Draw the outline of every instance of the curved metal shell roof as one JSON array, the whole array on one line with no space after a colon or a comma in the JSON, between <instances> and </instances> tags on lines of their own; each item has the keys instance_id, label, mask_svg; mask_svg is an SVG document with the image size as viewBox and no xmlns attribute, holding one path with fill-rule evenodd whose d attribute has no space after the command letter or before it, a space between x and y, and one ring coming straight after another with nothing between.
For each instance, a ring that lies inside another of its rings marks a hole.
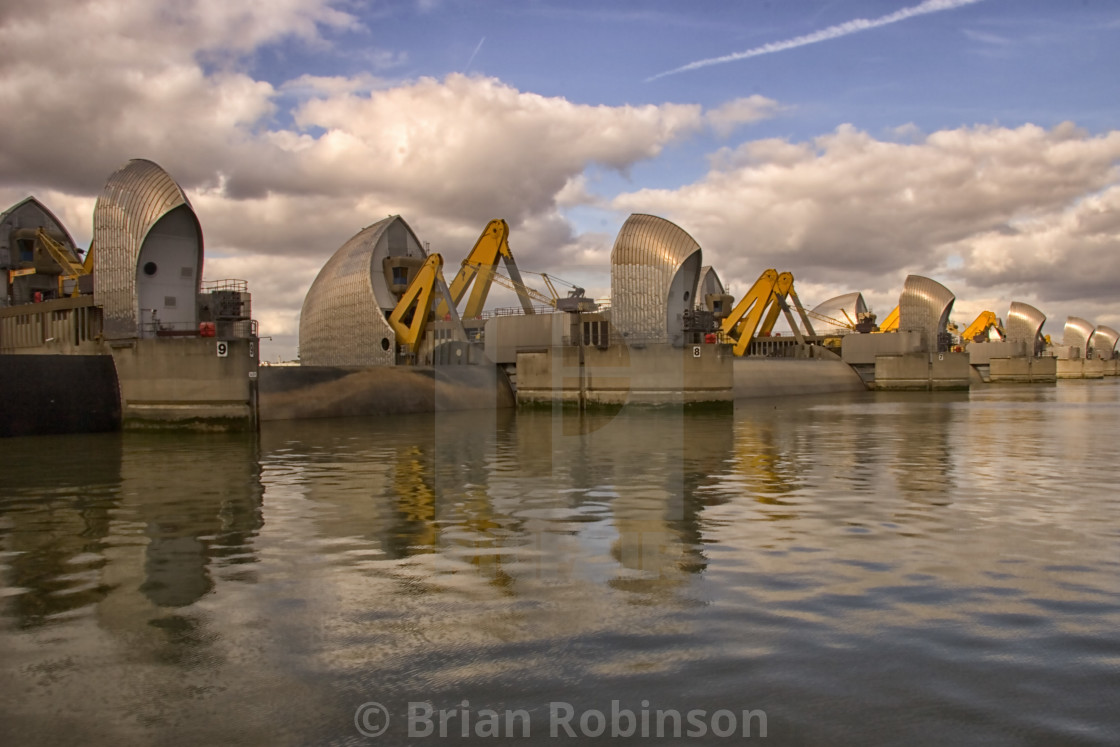
<instances>
[{"instance_id":1,"label":"curved metal shell roof","mask_svg":"<svg viewBox=\"0 0 1120 747\"><path fill-rule=\"evenodd\" d=\"M1120 332L1110 327L1102 325L1098 325L1095 330L1090 341L1090 346L1095 356L1107 359L1112 359L1118 341L1120 341Z\"/></svg>"},{"instance_id":2,"label":"curved metal shell roof","mask_svg":"<svg viewBox=\"0 0 1120 747\"><path fill-rule=\"evenodd\" d=\"M424 256L422 245L401 216L392 216L363 229L340 247L322 268L305 297L300 317L299 336L300 362L304 365L362 366L395 364L396 337L382 309L392 309L396 303L385 288L379 259L391 234L401 239L411 256Z\"/></svg>"},{"instance_id":3,"label":"curved metal shell roof","mask_svg":"<svg viewBox=\"0 0 1120 747\"><path fill-rule=\"evenodd\" d=\"M845 323L856 324L862 315L869 311L861 292L857 291L833 297L817 305L811 312ZM850 331L850 327L828 326L829 322L819 321L813 325L819 335L844 333Z\"/></svg>"},{"instance_id":4,"label":"curved metal shell roof","mask_svg":"<svg viewBox=\"0 0 1120 747\"><path fill-rule=\"evenodd\" d=\"M1040 334L1046 319L1045 315L1032 305L1015 301L1010 304L1009 310L1005 326L1006 340L1011 341L1018 341L1025 342L1032 347Z\"/></svg>"},{"instance_id":5,"label":"curved metal shell roof","mask_svg":"<svg viewBox=\"0 0 1120 747\"><path fill-rule=\"evenodd\" d=\"M713 267L709 265L701 268L700 274L695 295L696 304L701 305L706 295L713 294L725 294L725 289L718 275Z\"/></svg>"},{"instance_id":6,"label":"curved metal shell roof","mask_svg":"<svg viewBox=\"0 0 1120 747\"><path fill-rule=\"evenodd\" d=\"M77 258L75 250L76 245L71 235L64 225L51 210L33 196L28 196L0 213L0 226L11 224L11 228L23 228L42 227L52 233L62 236L65 240L61 242Z\"/></svg>"},{"instance_id":7,"label":"curved metal shell roof","mask_svg":"<svg viewBox=\"0 0 1120 747\"><path fill-rule=\"evenodd\" d=\"M95 303L103 307L105 335L110 338L131 337L137 335L140 323L136 280L137 264L144 241L152 227L169 212L180 207L186 208L195 224L198 238L198 278L201 278L203 248L201 228L185 193L169 174L154 162L144 159L133 159L109 177L96 203L93 216L94 286Z\"/></svg>"},{"instance_id":8,"label":"curved metal shell roof","mask_svg":"<svg viewBox=\"0 0 1120 747\"><path fill-rule=\"evenodd\" d=\"M675 317L685 309L693 306L701 265L701 247L689 234L673 223L659 217L645 214L632 214L618 232L611 256L611 303L612 325L627 340L637 342L674 342L680 329Z\"/></svg>"},{"instance_id":9,"label":"curved metal shell roof","mask_svg":"<svg viewBox=\"0 0 1120 747\"><path fill-rule=\"evenodd\" d=\"M899 302L899 329L921 331L926 350L934 351L937 347L940 333L945 331L955 298L954 294L944 286L936 281L923 276L910 275L906 278Z\"/></svg>"},{"instance_id":10,"label":"curved metal shell roof","mask_svg":"<svg viewBox=\"0 0 1120 747\"><path fill-rule=\"evenodd\" d=\"M1089 343L1095 328L1092 323L1082 318L1069 316L1065 324L1063 339L1063 345L1080 348L1081 358L1089 357Z\"/></svg>"}]
</instances>

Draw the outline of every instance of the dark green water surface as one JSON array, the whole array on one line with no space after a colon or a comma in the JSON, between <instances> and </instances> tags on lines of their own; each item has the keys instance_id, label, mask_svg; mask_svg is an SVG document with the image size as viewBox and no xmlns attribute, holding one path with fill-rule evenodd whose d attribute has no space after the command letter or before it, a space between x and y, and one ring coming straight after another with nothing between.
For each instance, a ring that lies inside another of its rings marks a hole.
<instances>
[{"instance_id":1,"label":"dark green water surface","mask_svg":"<svg viewBox=\"0 0 1120 747\"><path fill-rule=\"evenodd\" d=\"M988 388L957 394L868 394L740 403L734 415L660 410L589 416L535 411L264 424L259 437L127 434L6 439L0 475L0 739L1 744L400 744L481 743L489 715L520 711L514 732L537 744L617 744L610 734L666 734L665 744L910 744L1057 745L1120 744L1120 380ZM674 737L671 713L693 714L706 733ZM555 713L569 713L577 737L551 733ZM410 739L408 714L432 708L431 735L417 719ZM439 738L438 710L449 712Z\"/></svg>"}]
</instances>

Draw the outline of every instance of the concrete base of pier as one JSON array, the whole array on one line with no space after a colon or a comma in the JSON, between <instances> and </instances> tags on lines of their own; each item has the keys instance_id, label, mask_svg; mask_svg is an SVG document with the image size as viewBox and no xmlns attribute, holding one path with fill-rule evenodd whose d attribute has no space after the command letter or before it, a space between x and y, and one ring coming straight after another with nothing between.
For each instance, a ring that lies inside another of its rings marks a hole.
<instances>
[{"instance_id":1,"label":"concrete base of pier","mask_svg":"<svg viewBox=\"0 0 1120 747\"><path fill-rule=\"evenodd\" d=\"M991 358L989 366L989 375L991 383L1051 383L1056 381L1058 360L1052 357L1012 357L1010 358Z\"/></svg>"},{"instance_id":2,"label":"concrete base of pier","mask_svg":"<svg viewBox=\"0 0 1120 747\"><path fill-rule=\"evenodd\" d=\"M136 339L119 342L106 343L115 365L120 389L122 425L127 429L164 428L183 428L203 430L251 430L256 428L256 407L257 345L255 339L221 340L193 337L176 339Z\"/></svg>"},{"instance_id":3,"label":"concrete base of pier","mask_svg":"<svg viewBox=\"0 0 1120 747\"><path fill-rule=\"evenodd\" d=\"M972 374L967 353L910 353L902 355L878 356L875 360L875 388L879 390L952 390L969 388Z\"/></svg>"},{"instance_id":4,"label":"concrete base of pier","mask_svg":"<svg viewBox=\"0 0 1120 747\"><path fill-rule=\"evenodd\" d=\"M1095 359L1067 358L1058 358L1057 363L1056 375L1058 379L1096 379L1104 377L1106 361Z\"/></svg>"},{"instance_id":5,"label":"concrete base of pier","mask_svg":"<svg viewBox=\"0 0 1120 747\"><path fill-rule=\"evenodd\" d=\"M630 347L624 344L613 344L605 348L570 345L517 353L517 400L519 404L561 403L576 406L620 406L626 404L661 405L684 404L731 404L734 396L733 354L729 345L715 344L686 345L683 349L661 343Z\"/></svg>"}]
</instances>

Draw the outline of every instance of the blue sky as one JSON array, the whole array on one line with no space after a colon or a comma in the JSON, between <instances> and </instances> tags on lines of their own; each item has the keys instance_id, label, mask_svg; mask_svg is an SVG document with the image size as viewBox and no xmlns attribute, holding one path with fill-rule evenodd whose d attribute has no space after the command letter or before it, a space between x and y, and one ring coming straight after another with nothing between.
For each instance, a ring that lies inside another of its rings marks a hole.
<instances>
[{"instance_id":1,"label":"blue sky","mask_svg":"<svg viewBox=\"0 0 1120 747\"><path fill-rule=\"evenodd\" d=\"M88 240L93 202L105 178L128 157L149 157L171 172L191 197L206 236L207 271L249 278L258 315L278 357L293 353L302 297L324 260L360 227L397 212L454 267L490 218L506 217L520 264L604 288L612 239L629 212L653 212L676 222L695 237L726 283L742 290L768 265L791 270L808 302L859 289L885 314L910 272L932 276L954 289L961 322L988 306L1003 315L1012 299L1034 303L1050 317L1046 331L1060 335L1066 314L1120 327L1116 277L1120 270L1120 134L1115 130L1120 98L1120 3L1022 0L835 0L828 2L358 2L354 0L283 0L257 4L203 0L52 0L0 19L0 104L22 114L0 123L8 147L0 158L0 198L12 203L33 192L61 216L79 241ZM691 63L733 58L668 74Z\"/></svg>"}]
</instances>

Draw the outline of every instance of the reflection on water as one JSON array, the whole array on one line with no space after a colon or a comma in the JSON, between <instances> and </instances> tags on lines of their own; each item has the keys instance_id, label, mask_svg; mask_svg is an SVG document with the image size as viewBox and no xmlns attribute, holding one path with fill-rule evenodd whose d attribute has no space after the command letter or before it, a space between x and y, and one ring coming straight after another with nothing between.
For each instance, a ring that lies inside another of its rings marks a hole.
<instances>
[{"instance_id":1,"label":"reflection on water","mask_svg":"<svg viewBox=\"0 0 1120 747\"><path fill-rule=\"evenodd\" d=\"M668 409L581 415L569 412L444 413L383 419L266 423L259 438L137 434L11 439L0 490L0 742L359 743L353 719L357 705L375 699L402 715L409 701L429 701L437 707L522 708L534 715L534 737L546 732L550 701L609 711L612 699L632 708L766 710L769 742L781 744L958 743L1114 743L1120 736L1112 705L1120 691L1120 587L1115 466L1120 456L1120 384L1108 380L942 394L864 394L753 402L733 415ZM405 742L400 719L378 744Z\"/></svg>"}]
</instances>

